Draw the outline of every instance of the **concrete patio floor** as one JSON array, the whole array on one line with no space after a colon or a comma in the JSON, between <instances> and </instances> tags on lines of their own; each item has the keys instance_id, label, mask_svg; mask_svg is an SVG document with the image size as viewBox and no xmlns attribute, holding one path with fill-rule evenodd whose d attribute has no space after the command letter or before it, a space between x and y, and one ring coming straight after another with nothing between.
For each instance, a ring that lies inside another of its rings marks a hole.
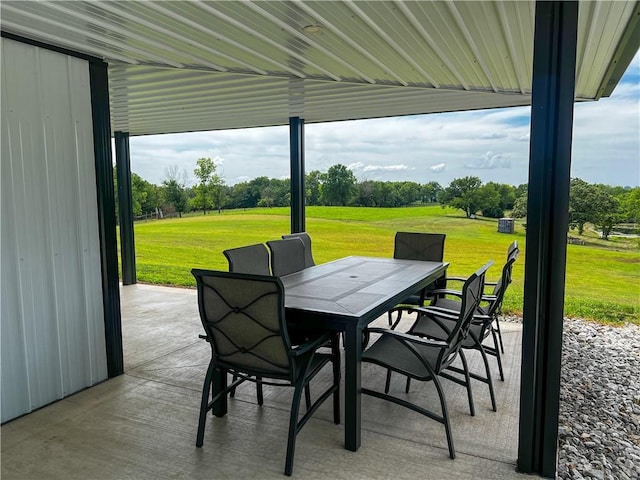
<instances>
[{"instance_id":1,"label":"concrete patio floor","mask_svg":"<svg viewBox=\"0 0 640 480\"><path fill-rule=\"evenodd\" d=\"M125 366L126 373L11 422L1 427L1 479L139 479L284 478L283 473L291 389L265 386L265 406L257 406L254 385L243 384L229 403L229 413L223 418L208 417L203 448L194 447L201 388L209 357L209 346L197 336L202 333L194 290L136 284L121 288ZM491 411L487 386L474 381L476 416L470 417L464 388L444 380L457 456L453 461L448 456L443 426L397 405L374 398L363 396L362 445L357 453L343 449L344 427L331 422L331 401L326 402L298 435L293 477L315 479L513 479L534 478L514 472L517 452L521 325L503 322L505 382L495 379L498 413ZM438 411L438 400L432 383L413 382L409 399ZM361 384L374 388L384 387L384 371L374 366L364 365ZM391 388L396 394L404 395L404 378L394 375ZM471 370L484 371L478 353L468 353ZM329 368L312 386L312 393L330 381ZM375 322L385 326L386 316Z\"/></svg>"}]
</instances>

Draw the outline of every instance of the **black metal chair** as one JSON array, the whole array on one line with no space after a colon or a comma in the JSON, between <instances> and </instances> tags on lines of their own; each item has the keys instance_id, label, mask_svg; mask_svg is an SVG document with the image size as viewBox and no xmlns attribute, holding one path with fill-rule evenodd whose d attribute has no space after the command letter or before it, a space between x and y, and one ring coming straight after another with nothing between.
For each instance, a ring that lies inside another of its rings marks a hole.
<instances>
[{"instance_id":1,"label":"black metal chair","mask_svg":"<svg viewBox=\"0 0 640 480\"><path fill-rule=\"evenodd\" d=\"M271 275L270 269L269 252L264 244L260 243L226 250L222 251L228 261L229 271L236 273L244 273L258 275ZM258 405L262 406L264 401L262 383L256 382L256 392ZM231 397L235 397L235 387L230 392ZM238 378L234 376L232 381L235 382ZM202 337L206 339L206 336L200 336Z\"/></svg>"},{"instance_id":2,"label":"black metal chair","mask_svg":"<svg viewBox=\"0 0 640 480\"><path fill-rule=\"evenodd\" d=\"M274 276L280 277L305 269L305 249L303 241L299 238L289 238L287 239L274 240L266 242L271 254L270 258L271 264L271 271Z\"/></svg>"},{"instance_id":3,"label":"black metal chair","mask_svg":"<svg viewBox=\"0 0 640 480\"><path fill-rule=\"evenodd\" d=\"M445 340L433 340L389 329L375 328L368 329L372 333L379 333L380 337L362 354L362 361L372 363L391 371L405 375L410 379L425 381L433 381L440 399L441 415L414 404L404 399L389 395L386 386L385 393L362 387L362 393L387 400L415 411L443 424L445 428L450 458L456 458L445 395L439 377L445 378L466 387L471 415L475 415L470 379L468 372L464 380L446 373L450 366L459 356L466 372L468 371L464 353L461 349L462 343L468 333L474 313L480 301L482 293L485 271L492 263L488 263L468 278L463 287L462 308L453 327ZM435 312L421 313L433 317L440 316Z\"/></svg>"},{"instance_id":4,"label":"black metal chair","mask_svg":"<svg viewBox=\"0 0 640 480\"><path fill-rule=\"evenodd\" d=\"M512 255L504 265L501 277L496 284L491 295L482 295L481 302L475 313L469 330L469 334L462 344L462 349L473 349L480 352L485 367L485 376L472 372L468 372L472 378L488 385L493 411L497 411L496 403L491 371L486 354L496 356L500 377L504 382L504 374L496 331L493 325L497 317L499 308L502 303L506 289L509 285L513 264L516 258ZM446 338L462 306L461 300L462 292L448 289L432 290L433 300L430 306L417 308L413 311L418 312L418 317L407 333L437 340ZM428 316L419 314L428 312L437 312L442 317L435 321ZM482 343L490 336L492 336L493 346L489 346ZM464 373L455 367L449 368L458 373Z\"/></svg>"},{"instance_id":5,"label":"black metal chair","mask_svg":"<svg viewBox=\"0 0 640 480\"><path fill-rule=\"evenodd\" d=\"M196 444L200 448L203 444L207 413L233 388L245 381L250 381L272 385L294 387L294 392L291 409L284 474L292 475L296 436L323 401L333 395L334 422L339 425L340 419L339 395L340 373L340 355L336 340L329 354L317 350L338 334L326 333L305 344L293 348L289 339L285 318L284 297L284 288L279 278L273 277L194 269L192 273L197 283L200 317L211 347L211 356L203 387ZM306 411L302 418L298 420L301 397L305 388L327 363L333 363L333 382ZM226 372L231 372L239 378L230 385L226 386ZM211 387L216 380L224 383L218 386L219 392L210 399Z\"/></svg>"},{"instance_id":6,"label":"black metal chair","mask_svg":"<svg viewBox=\"0 0 640 480\"><path fill-rule=\"evenodd\" d=\"M305 263L305 269L316 265L314 260L312 251L311 238L308 233L304 232L282 235L282 239L298 238L302 241L304 245Z\"/></svg>"},{"instance_id":7,"label":"black metal chair","mask_svg":"<svg viewBox=\"0 0 640 480\"><path fill-rule=\"evenodd\" d=\"M509 266L508 277L508 281L506 285L501 286L506 289L512 280L512 272L513 264L518 257L520 252L517 240L515 240L508 246L507 253L507 263ZM500 346L500 351L504 354L504 349L500 327L499 319L502 306L502 299L500 299L493 314L493 327L498 338ZM494 291L490 294L485 294L484 301L489 303L489 307L495 299L498 282L493 282L485 281L485 287L494 287ZM454 281L464 282L466 279L463 277L446 277L442 282L442 288L449 288L449 282ZM480 306L481 314L486 314L486 307ZM504 380L501 363L499 363L501 375L501 379ZM500 281L504 283L503 276ZM511 258L514 261L510 262Z\"/></svg>"},{"instance_id":8,"label":"black metal chair","mask_svg":"<svg viewBox=\"0 0 640 480\"><path fill-rule=\"evenodd\" d=\"M241 273L246 273L258 275L271 275L270 267L269 252L264 244L260 243L226 250L222 251L228 261L230 272Z\"/></svg>"},{"instance_id":9,"label":"black metal chair","mask_svg":"<svg viewBox=\"0 0 640 480\"><path fill-rule=\"evenodd\" d=\"M417 232L397 232L394 241L394 253L393 258L400 259L443 262L444 254L444 245L447 234L441 234ZM408 306L422 306L426 295L430 287L410 296L404 300L395 308L388 312L388 322L392 329L395 329L401 319L403 311ZM436 280L433 288L440 288L444 286L441 279ZM392 320L394 312L397 315L396 320Z\"/></svg>"}]
</instances>

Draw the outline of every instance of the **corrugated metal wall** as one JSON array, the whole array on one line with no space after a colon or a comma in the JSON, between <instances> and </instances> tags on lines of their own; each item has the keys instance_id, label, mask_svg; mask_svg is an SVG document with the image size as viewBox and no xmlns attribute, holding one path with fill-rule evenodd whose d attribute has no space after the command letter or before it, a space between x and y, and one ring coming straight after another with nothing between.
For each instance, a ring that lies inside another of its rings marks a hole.
<instances>
[{"instance_id":1,"label":"corrugated metal wall","mask_svg":"<svg viewBox=\"0 0 640 480\"><path fill-rule=\"evenodd\" d=\"M3 422L68 395L107 378L95 172L88 63L85 61L2 38L1 51L1 101L0 240L1 416Z\"/></svg>"}]
</instances>

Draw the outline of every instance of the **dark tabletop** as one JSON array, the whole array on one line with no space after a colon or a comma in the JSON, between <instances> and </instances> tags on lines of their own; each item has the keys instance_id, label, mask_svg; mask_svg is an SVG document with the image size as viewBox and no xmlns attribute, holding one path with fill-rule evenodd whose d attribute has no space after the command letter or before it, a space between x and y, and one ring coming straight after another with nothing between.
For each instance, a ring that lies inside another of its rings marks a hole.
<instances>
[{"instance_id":1,"label":"dark tabletop","mask_svg":"<svg viewBox=\"0 0 640 480\"><path fill-rule=\"evenodd\" d=\"M281 278L285 288L285 305L287 309L303 310L307 312L359 319L381 308L386 309L389 303L400 300L424 287L440 276L446 271L448 263L405 260L381 257L367 257L351 256L327 263L318 265Z\"/></svg>"}]
</instances>

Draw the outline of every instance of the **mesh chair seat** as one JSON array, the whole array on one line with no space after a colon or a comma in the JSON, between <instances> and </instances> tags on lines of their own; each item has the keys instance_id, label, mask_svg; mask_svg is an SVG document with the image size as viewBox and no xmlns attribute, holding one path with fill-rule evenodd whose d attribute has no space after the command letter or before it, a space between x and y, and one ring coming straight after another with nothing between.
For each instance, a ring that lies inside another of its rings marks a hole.
<instances>
[{"instance_id":1,"label":"mesh chair seat","mask_svg":"<svg viewBox=\"0 0 640 480\"><path fill-rule=\"evenodd\" d=\"M419 358L393 337L389 336L383 336L362 354L362 361L373 363L384 367L401 374L409 376L416 379L425 381L432 378L430 370L426 368L420 359L421 357L431 368L431 372L435 368L438 358L439 351L432 347L416 344L415 347L419 354Z\"/></svg>"}]
</instances>

